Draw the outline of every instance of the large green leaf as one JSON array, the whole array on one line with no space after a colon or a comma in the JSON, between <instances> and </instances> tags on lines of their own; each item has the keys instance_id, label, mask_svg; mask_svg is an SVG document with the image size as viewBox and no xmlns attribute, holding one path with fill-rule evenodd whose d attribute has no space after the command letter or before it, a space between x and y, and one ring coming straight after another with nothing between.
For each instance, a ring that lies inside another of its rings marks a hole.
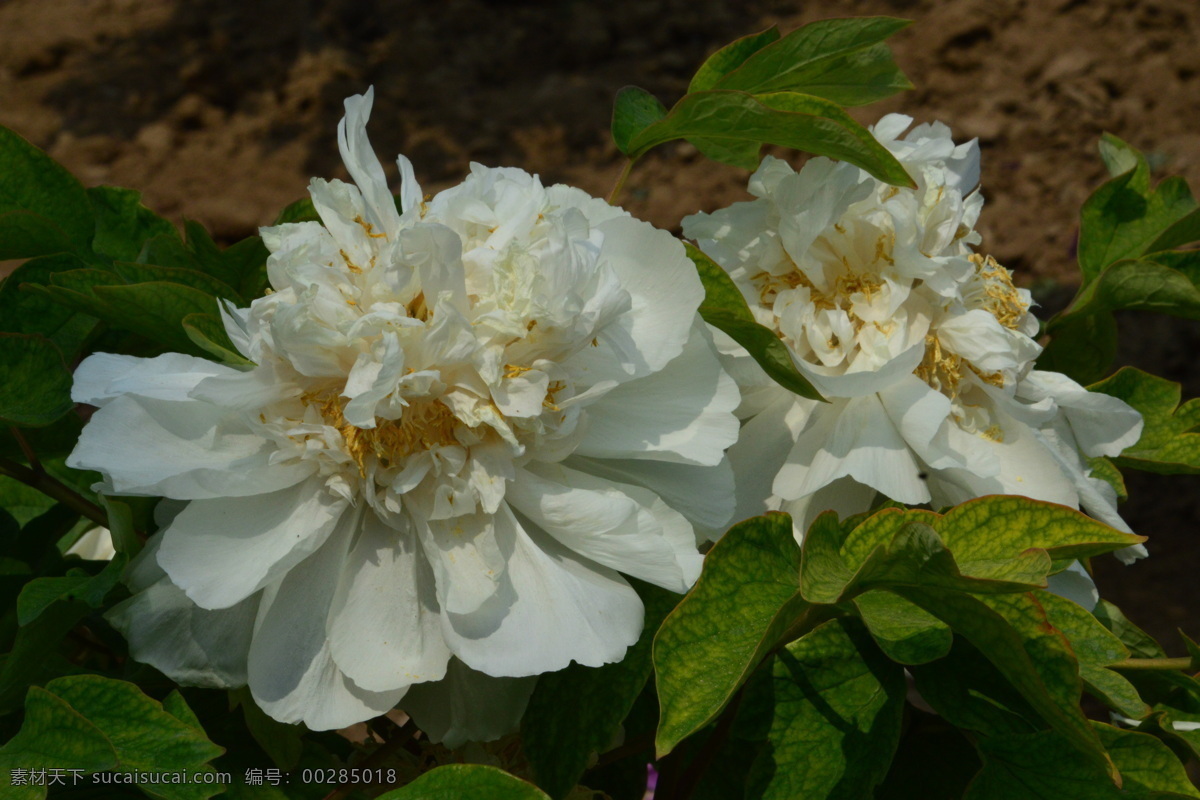
<instances>
[{"instance_id":1,"label":"large green leaf","mask_svg":"<svg viewBox=\"0 0 1200 800\"><path fill-rule=\"evenodd\" d=\"M792 92L776 92L758 95L726 90L714 90L685 95L663 119L643 129L629 141L627 154L635 159L657 145L680 138L716 141L770 143L843 160L860 167L881 180L899 186L914 186L913 182L895 157L837 104L818 97ZM751 170L758 165L756 159L731 163Z\"/></svg>"},{"instance_id":2,"label":"large green leaf","mask_svg":"<svg viewBox=\"0 0 1200 800\"><path fill-rule=\"evenodd\" d=\"M49 284L53 274L86 268L86 264L75 254L62 253L30 259L16 269L0 286L0 331L28 334L39 334L50 340L59 349L68 364L73 361L86 338L94 328L98 320L93 316L82 313L71 307L63 305L38 292L21 289L22 284Z\"/></svg>"},{"instance_id":3,"label":"large green leaf","mask_svg":"<svg viewBox=\"0 0 1200 800\"><path fill-rule=\"evenodd\" d=\"M908 721L889 773L874 795L875 800L960 800L969 783L981 766L975 749L964 734L941 718L909 708Z\"/></svg>"},{"instance_id":4,"label":"large green leaf","mask_svg":"<svg viewBox=\"0 0 1200 800\"><path fill-rule=\"evenodd\" d=\"M1132 259L1155 251L1156 242L1174 225L1188 215L1197 205L1185 181L1177 177L1168 178L1152 189L1150 185L1150 171L1145 159L1134 151L1134 155L1122 161L1122 165L1134 164L1128 170L1105 183L1090 196L1082 208L1079 247L1079 261L1085 284L1095 279L1105 267L1123 259ZM1115 137L1106 134L1106 145L1110 150L1124 147L1126 152L1133 150ZM1176 235L1167 239L1168 247L1177 245Z\"/></svg>"},{"instance_id":5,"label":"large green leaf","mask_svg":"<svg viewBox=\"0 0 1200 800\"><path fill-rule=\"evenodd\" d=\"M54 603L61 601L65 602L80 601L92 608L99 608L107 595L119 582L127 559L124 555L118 555L104 566L99 573L92 575L79 568L73 568L67 575L35 578L24 586L17 601L18 623L23 626L29 624Z\"/></svg>"},{"instance_id":6,"label":"large green leaf","mask_svg":"<svg viewBox=\"0 0 1200 800\"><path fill-rule=\"evenodd\" d=\"M1147 734L1119 730L1100 723L1093 723L1113 760L1121 771L1123 788L1119 788L1107 774L1077 752L1061 737L1050 731L1011 736L983 737L977 744L984 766L969 788L964 800L1062 800L1066 798L1086 798L1090 800L1118 800L1122 798L1141 798L1145 800L1200 796L1188 780L1183 767L1166 746Z\"/></svg>"},{"instance_id":7,"label":"large green leaf","mask_svg":"<svg viewBox=\"0 0 1200 800\"><path fill-rule=\"evenodd\" d=\"M717 716L753 671L809 606L799 594L799 549L793 537L791 518L784 514L773 513L735 525L708 553L704 570L694 588L665 620L654 641L653 656L661 707L656 745L660 757Z\"/></svg>"},{"instance_id":8,"label":"large green leaf","mask_svg":"<svg viewBox=\"0 0 1200 800\"><path fill-rule=\"evenodd\" d=\"M1119 398L1126 402L1142 415L1144 423L1143 431L1137 443L1127 449L1114 461L1119 466L1161 473L1200 473L1200 434L1194 431L1200 424L1200 399L1193 399L1181 405L1181 385L1128 366L1105 380L1088 388Z\"/></svg>"},{"instance_id":9,"label":"large green leaf","mask_svg":"<svg viewBox=\"0 0 1200 800\"><path fill-rule=\"evenodd\" d=\"M548 796L534 786L495 767L476 764L454 764L439 767L425 774L406 786L383 794L376 800L476 800L548 800Z\"/></svg>"},{"instance_id":10,"label":"large green leaf","mask_svg":"<svg viewBox=\"0 0 1200 800\"><path fill-rule=\"evenodd\" d=\"M781 38L777 27L772 27L764 31L744 36L725 46L710 56L695 73L689 84L688 93L695 93L715 88L716 83L729 73L743 64L750 56Z\"/></svg>"},{"instance_id":11,"label":"large green leaf","mask_svg":"<svg viewBox=\"0 0 1200 800\"><path fill-rule=\"evenodd\" d=\"M949 652L953 639L949 627L931 614L891 592L875 590L858 595L854 601L860 616L878 645L892 660L909 665L923 664L943 657Z\"/></svg>"},{"instance_id":12,"label":"large green leaf","mask_svg":"<svg viewBox=\"0 0 1200 800\"><path fill-rule=\"evenodd\" d=\"M72 377L63 362L61 353L53 343L39 335L0 333L0 422L23 427L44 427L56 421L72 408L70 393Z\"/></svg>"},{"instance_id":13,"label":"large green leaf","mask_svg":"<svg viewBox=\"0 0 1200 800\"><path fill-rule=\"evenodd\" d=\"M992 735L1028 733L1048 728L1039 713L981 652L959 635L954 640L950 653L944 658L908 668L913 677L920 696L940 717L958 729L970 733Z\"/></svg>"},{"instance_id":14,"label":"large green leaf","mask_svg":"<svg viewBox=\"0 0 1200 800\"><path fill-rule=\"evenodd\" d=\"M723 331L745 348L760 366L780 385L801 396L813 399L822 399L820 395L794 364L787 346L770 330L756 321L745 299L726 271L695 246L685 242L685 250L695 265L705 290L705 297L698 310L706 322Z\"/></svg>"},{"instance_id":15,"label":"large green leaf","mask_svg":"<svg viewBox=\"0 0 1200 800\"><path fill-rule=\"evenodd\" d=\"M1094 383L1108 374L1116 355L1118 334L1116 322L1110 313L1062 317L1055 320L1051 339L1036 360L1036 367L1041 370L1059 372L1084 385Z\"/></svg>"},{"instance_id":16,"label":"large green leaf","mask_svg":"<svg viewBox=\"0 0 1200 800\"><path fill-rule=\"evenodd\" d=\"M578 782L590 759L610 746L652 672L651 643L663 619L677 605L678 596L657 587L639 583L637 587L646 607L645 627L637 643L628 650L623 660L597 668L588 668L574 664L561 671L544 675L539 679L522 721L521 732L524 749L539 784L552 798L563 798Z\"/></svg>"},{"instance_id":17,"label":"large green leaf","mask_svg":"<svg viewBox=\"0 0 1200 800\"><path fill-rule=\"evenodd\" d=\"M107 186L89 188L87 192L95 217L95 229L92 247L96 253L102 254L115 261L136 261L147 240L157 236L178 237L178 232L173 224L159 216L142 204L140 192L130 189Z\"/></svg>"},{"instance_id":18,"label":"large green leaf","mask_svg":"<svg viewBox=\"0 0 1200 800\"><path fill-rule=\"evenodd\" d=\"M1129 652L1119 638L1111 632L1094 616L1073 602L1050 593L1041 593L1039 598L1052 624L1065 635L1079 664L1080 676L1089 691L1105 702L1109 707L1128 717L1141 718L1151 711L1133 686L1125 677L1107 667L1129 657Z\"/></svg>"},{"instance_id":19,"label":"large green leaf","mask_svg":"<svg viewBox=\"0 0 1200 800\"><path fill-rule=\"evenodd\" d=\"M136 685L95 675L78 675L51 680L44 689L32 686L27 700L25 720L20 733L0 750L0 763L7 762L4 766L55 767L61 765L90 773L103 770L156 773L171 772L212 772L207 762L224 752L199 730L181 698L170 700L174 713L142 693ZM137 783L149 796L173 800L202 800L223 791L218 783Z\"/></svg>"},{"instance_id":20,"label":"large green leaf","mask_svg":"<svg viewBox=\"0 0 1200 800\"><path fill-rule=\"evenodd\" d=\"M635 86L627 86L618 91L614 104L611 132L615 144L621 152L628 153L629 142L644 129L662 119L667 113L665 106L650 92Z\"/></svg>"},{"instance_id":21,"label":"large green leaf","mask_svg":"<svg viewBox=\"0 0 1200 800\"><path fill-rule=\"evenodd\" d=\"M861 105L885 98L913 86L894 63L889 49L882 41L908 25L909 21L885 17L864 17L860 18L822 20L797 29L775 42L759 48L715 83L711 88L736 90L757 94L780 91L793 91L818 96L845 106Z\"/></svg>"},{"instance_id":22,"label":"large green leaf","mask_svg":"<svg viewBox=\"0 0 1200 800\"><path fill-rule=\"evenodd\" d=\"M91 205L82 184L66 170L43 152L9 129L0 126L0 259L24 258L69 250L86 251L90 245L94 229Z\"/></svg>"},{"instance_id":23,"label":"large green leaf","mask_svg":"<svg viewBox=\"0 0 1200 800\"><path fill-rule=\"evenodd\" d=\"M828 621L778 652L773 665L773 714L765 748L761 749L749 776L746 798L773 800L801 797L817 800L855 800L869 796L886 774L898 741L906 687L903 669L880 653L862 626L849 618Z\"/></svg>"},{"instance_id":24,"label":"large green leaf","mask_svg":"<svg viewBox=\"0 0 1200 800\"><path fill-rule=\"evenodd\" d=\"M1187 275L1157 262L1155 255L1143 258L1121 260L1108 265L1090 282L1082 287L1066 311L1046 329L1053 335L1061 320L1073 319L1079 316L1123 310L1137 310L1155 312L1193 319L1200 319L1200 289Z\"/></svg>"},{"instance_id":25,"label":"large green leaf","mask_svg":"<svg viewBox=\"0 0 1200 800\"><path fill-rule=\"evenodd\" d=\"M1166 656L1165 651L1153 638L1127 619L1118 607L1101 598L1093 612L1098 621L1116 636L1129 651L1132 656L1138 658L1161 658Z\"/></svg>"}]
</instances>

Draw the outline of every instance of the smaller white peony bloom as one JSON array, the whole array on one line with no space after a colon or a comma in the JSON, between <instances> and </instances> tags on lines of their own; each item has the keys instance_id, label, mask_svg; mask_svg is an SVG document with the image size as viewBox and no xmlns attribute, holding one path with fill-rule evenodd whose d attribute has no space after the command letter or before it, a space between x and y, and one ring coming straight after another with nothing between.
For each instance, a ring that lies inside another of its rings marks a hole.
<instances>
[{"instance_id":1,"label":"smaller white peony bloom","mask_svg":"<svg viewBox=\"0 0 1200 800\"><path fill-rule=\"evenodd\" d=\"M733 477L724 451L736 438L739 395L696 312L704 291L678 240L574 188L543 185L525 171L475 166L464 183L425 200L403 156L400 213L364 132L373 95L348 98L338 144L354 184L313 179L310 195L322 220L263 229L272 292L243 309L225 308L225 330L254 367L242 370L171 352L151 360L98 353L79 365L73 397L98 407L68 463L102 473L104 493L161 496L182 501L130 570L136 595L110 615L129 640L132 654L185 684L249 687L259 705L275 719L325 729L344 726L388 711L416 684L488 685L489 678L522 678L580 663L593 666L620 660L642 630L643 604L621 573L683 593L702 568L694 531L720 530L734 511ZM429 723L450 738L501 734L457 704L452 715ZM501 728L517 716L531 684L524 680L495 712ZM423 709L440 707L425 691L413 705Z\"/></svg>"},{"instance_id":2,"label":"smaller white peony bloom","mask_svg":"<svg viewBox=\"0 0 1200 800\"><path fill-rule=\"evenodd\" d=\"M757 199L684 219L683 231L731 274L757 318L786 342L797 366L830 403L802 399L770 381L745 352L728 340L721 343L745 396L739 415L746 419L738 444L730 451L738 484L738 520L774 508L792 513L799 533L823 509L846 514L868 510L877 493L907 504L952 505L987 494L1015 494L1083 509L1100 520L1125 531L1111 486L1091 475L1085 456L1115 456L1139 438L1143 422L1137 412L1118 399L1089 392L1063 375L1032 368L1040 349L1029 292L1015 287L1008 270L972 249L982 239L974 229L981 207L978 143L955 144L944 124L920 125L901 138L912 119L893 113L875 126L875 137L898 158L918 185L914 190L886 185L850 164L814 157L797 173L783 161L767 157L748 184ZM1125 555L1145 554L1139 545Z\"/></svg>"}]
</instances>

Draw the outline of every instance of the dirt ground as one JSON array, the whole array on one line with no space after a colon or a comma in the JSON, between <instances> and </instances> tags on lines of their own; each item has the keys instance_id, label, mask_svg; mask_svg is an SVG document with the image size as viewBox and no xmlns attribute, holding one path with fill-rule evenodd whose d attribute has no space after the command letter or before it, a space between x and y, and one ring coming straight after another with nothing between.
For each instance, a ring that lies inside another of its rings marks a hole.
<instances>
[{"instance_id":1,"label":"dirt ground","mask_svg":"<svg viewBox=\"0 0 1200 800\"><path fill-rule=\"evenodd\" d=\"M437 3L373 0L53 0L0 0L0 121L45 149L89 184L109 183L141 189L149 206L172 218L197 218L227 241L246 236L304 193L309 175L341 176L334 135L343 97L374 85L377 96L370 136L385 161L400 151L411 157L427 192L460 180L471 161L525 167L550 182L566 181L603 196L619 171L619 159L606 134L613 92L631 82L650 89L669 105L683 92L692 71L707 54L735 37L778 23L784 30L824 17L885 14L916 20L893 40L894 51L918 89L856 113L866 123L891 110L949 123L960 138L978 137L983 148L984 246L1051 306L1072 280L1078 207L1104 174L1095 146L1100 132L1110 131L1146 151L1161 175L1180 174L1200 187L1200 4L1193 0L814 0L810 2L686 0L541 0L443 0ZM1126 518L1150 539L1151 558L1127 570L1106 564L1100 576L1104 592L1162 637L1179 625L1200 637L1193 613L1200 609L1200 552L1195 545L1200 477L1133 480ZM666 146L643 162L632 176L622 203L636 215L670 229L686 214L744 199L745 172L706 163L688 145ZM1195 325L1144 324L1134 318L1125 327L1139 332L1122 357L1200 390Z\"/></svg>"}]
</instances>

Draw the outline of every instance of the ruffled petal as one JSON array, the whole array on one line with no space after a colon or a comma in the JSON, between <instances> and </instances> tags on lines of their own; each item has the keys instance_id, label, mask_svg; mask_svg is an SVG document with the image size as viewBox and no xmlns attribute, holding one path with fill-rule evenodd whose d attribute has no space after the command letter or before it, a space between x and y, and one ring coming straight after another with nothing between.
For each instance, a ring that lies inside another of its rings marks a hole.
<instances>
[{"instance_id":1,"label":"ruffled petal","mask_svg":"<svg viewBox=\"0 0 1200 800\"><path fill-rule=\"evenodd\" d=\"M99 471L105 478L107 493L195 499L248 496L276 491L300 482L317 469L313 462L269 463L276 447L253 432L237 417L225 409L205 402L164 400L127 394L110 400L94 414L67 461L69 467Z\"/></svg>"},{"instance_id":2,"label":"ruffled petal","mask_svg":"<svg viewBox=\"0 0 1200 800\"><path fill-rule=\"evenodd\" d=\"M323 490L321 479L317 477L288 489L249 498L192 501L163 532L158 561L175 583L195 602L203 608L224 608L239 602L268 584L277 581L289 570L322 545L344 514L348 502Z\"/></svg>"},{"instance_id":3,"label":"ruffled petal","mask_svg":"<svg viewBox=\"0 0 1200 800\"><path fill-rule=\"evenodd\" d=\"M401 685L439 680L444 676L450 655L440 630L440 613L432 570L412 530L396 530L383 524L372 512L365 512L361 530L346 560L330 614L328 633L333 660L360 688L383 692Z\"/></svg>"},{"instance_id":4,"label":"ruffled petal","mask_svg":"<svg viewBox=\"0 0 1200 800\"><path fill-rule=\"evenodd\" d=\"M506 501L524 518L576 553L600 564L676 592L685 592L699 575L704 558L698 553L690 524L651 492L633 486L617 484L557 465L531 465L518 473L508 490Z\"/></svg>"},{"instance_id":5,"label":"ruffled petal","mask_svg":"<svg viewBox=\"0 0 1200 800\"><path fill-rule=\"evenodd\" d=\"M212 376L235 376L241 374L238 370L203 359L176 353L166 353L150 359L107 353L96 353L83 360L75 370L71 394L72 401L101 407L118 397L128 394L162 400L187 401L189 393L200 381Z\"/></svg>"},{"instance_id":6,"label":"ruffled petal","mask_svg":"<svg viewBox=\"0 0 1200 800\"><path fill-rule=\"evenodd\" d=\"M271 717L285 723L302 722L314 731L340 728L379 715L394 707L407 690L407 683L379 693L360 688L338 668L332 657L326 631L330 607L355 528L359 523L359 513L345 514L338 529L317 552L264 592L248 657L248 682L255 701Z\"/></svg>"},{"instance_id":7,"label":"ruffled petal","mask_svg":"<svg viewBox=\"0 0 1200 800\"><path fill-rule=\"evenodd\" d=\"M414 685L403 699L402 706L431 741L455 750L468 742L484 742L493 741L516 730L520 722L537 681L536 677L512 678L491 676L471 669L457 659L452 659L444 680Z\"/></svg>"},{"instance_id":8,"label":"ruffled petal","mask_svg":"<svg viewBox=\"0 0 1200 800\"><path fill-rule=\"evenodd\" d=\"M452 651L469 666L493 676L521 677L560 670L573 661L589 667L619 661L640 634L644 621L644 607L636 593L615 571L584 561L546 534L524 530L504 503L495 516L499 536L513 542L500 594L471 615L443 614L443 629Z\"/></svg>"}]
</instances>

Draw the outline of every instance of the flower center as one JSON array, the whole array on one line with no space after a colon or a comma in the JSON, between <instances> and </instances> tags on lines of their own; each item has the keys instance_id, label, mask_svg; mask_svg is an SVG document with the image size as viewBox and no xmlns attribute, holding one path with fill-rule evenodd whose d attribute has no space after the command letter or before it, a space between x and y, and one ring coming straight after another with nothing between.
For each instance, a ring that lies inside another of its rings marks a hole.
<instances>
[{"instance_id":1,"label":"flower center","mask_svg":"<svg viewBox=\"0 0 1200 800\"><path fill-rule=\"evenodd\" d=\"M416 452L459 443L454 432L462 424L449 408L438 400L428 399L415 400L405 407L399 419L377 419L375 428L360 428L346 421L343 413L344 399L339 395L326 395L316 406L328 424L339 431L345 443L345 449L357 465L360 477L365 477L367 461L373 456L383 468L397 466L406 457Z\"/></svg>"}]
</instances>

